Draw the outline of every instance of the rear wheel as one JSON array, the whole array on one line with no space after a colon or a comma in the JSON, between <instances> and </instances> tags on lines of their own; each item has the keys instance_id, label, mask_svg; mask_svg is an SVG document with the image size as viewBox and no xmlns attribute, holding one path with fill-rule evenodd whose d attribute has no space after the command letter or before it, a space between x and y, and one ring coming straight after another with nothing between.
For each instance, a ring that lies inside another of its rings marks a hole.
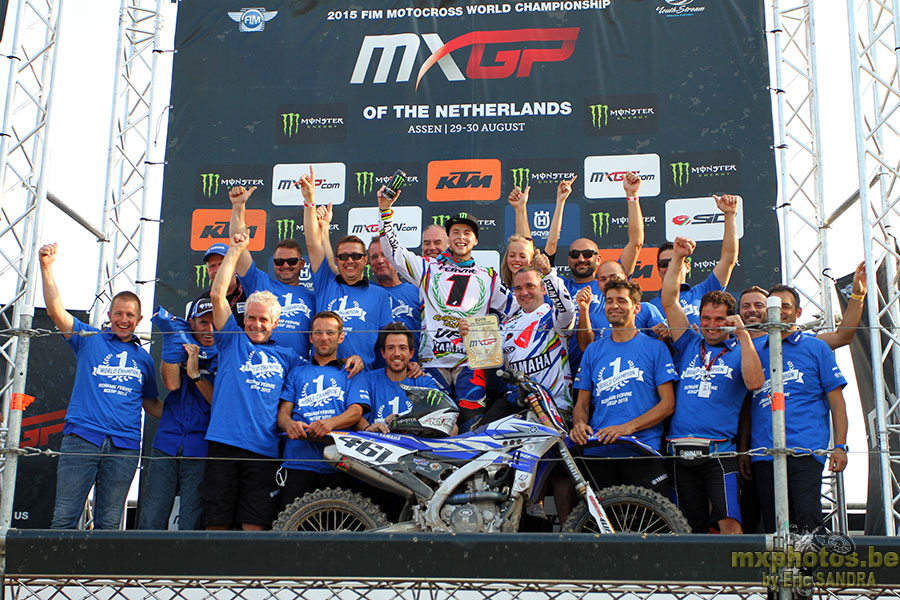
<instances>
[{"instance_id":1,"label":"rear wheel","mask_svg":"<svg viewBox=\"0 0 900 600\"><path fill-rule=\"evenodd\" d=\"M336 488L327 488L308 493L292 502L279 514L272 527L276 531L364 531L388 525L389 522L383 512L367 498L359 494Z\"/></svg>"},{"instance_id":2,"label":"rear wheel","mask_svg":"<svg viewBox=\"0 0 900 600\"><path fill-rule=\"evenodd\" d=\"M680 510L670 501L654 491L638 486L611 486L600 491L597 495L616 533L654 533L658 534L677 533L690 533L690 526ZM585 502L581 502L572 512L562 527L563 532L600 532L599 528L588 510Z\"/></svg>"}]
</instances>

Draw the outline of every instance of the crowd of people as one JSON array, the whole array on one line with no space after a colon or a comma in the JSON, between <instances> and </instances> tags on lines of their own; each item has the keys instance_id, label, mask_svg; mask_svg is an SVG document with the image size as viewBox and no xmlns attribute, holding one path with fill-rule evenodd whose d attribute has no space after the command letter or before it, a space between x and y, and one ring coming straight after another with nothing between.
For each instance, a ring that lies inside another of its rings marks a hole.
<instances>
[{"instance_id":1,"label":"crowd of people","mask_svg":"<svg viewBox=\"0 0 900 600\"><path fill-rule=\"evenodd\" d=\"M847 465L847 420L842 391L845 384L832 350L849 343L859 322L866 290L864 269L856 269L849 307L838 329L814 335L799 331L800 299L796 290L781 284L750 287L735 297L725 291L738 258L738 196L714 196L725 222L720 259L704 282L687 285L695 242L682 236L659 247L656 263L663 283L659 297L643 302L641 286L629 280L645 240L637 175L628 173L623 182L628 214L628 241L617 260L601 261L596 241L586 238L569 241L566 278L554 267L565 205L575 179L560 181L546 247L536 249L528 224L529 188L514 188L508 197L517 223L498 272L475 264L471 253L479 241L479 220L464 211L423 231L421 257L400 244L392 213L401 193L376 192L382 228L371 241L350 235L330 243L331 206L316 206L313 168L295 184L303 198L305 258L298 240L279 241L272 256L272 276L258 266L249 250L244 210L255 188L231 188L230 243L211 245L204 257L212 288L192 302L185 320L160 307L152 319L163 336L160 375L168 395L159 401L154 362L133 333L143 316L139 297L122 291L111 301L108 326L100 332L74 318L64 307L52 273L57 244L39 249L46 310L75 353L77 364L58 466L53 528L75 528L92 485L95 489L94 528L118 528L139 458L143 412L160 420L142 482L138 528L167 529L175 497L179 496L179 528L266 530L280 510L297 498L321 488L352 486L347 476L324 461L322 438L335 430L387 431L387 423L413 408L400 384L439 389L456 401L460 414L453 435L517 411L514 394L487 371L470 367L463 341L472 317L499 315L505 368L523 371L550 391L597 489L614 484L640 485L674 498L695 532L737 533L775 528L771 422L772 402L766 322L766 298L779 298L783 323L784 403L786 418L791 522L808 531L823 526L820 493L824 468L840 473ZM562 520L572 509L577 497L566 477L550 477L556 506ZM648 459L632 445L615 443L625 435L663 453L664 458ZM300 284L300 273L308 264L314 291Z\"/></svg>"}]
</instances>

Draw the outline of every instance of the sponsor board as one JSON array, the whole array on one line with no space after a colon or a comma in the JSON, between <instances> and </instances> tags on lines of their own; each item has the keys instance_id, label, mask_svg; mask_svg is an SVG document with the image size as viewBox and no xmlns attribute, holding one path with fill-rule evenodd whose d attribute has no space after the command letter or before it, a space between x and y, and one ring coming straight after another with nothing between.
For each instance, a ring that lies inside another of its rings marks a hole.
<instances>
[{"instance_id":1,"label":"sponsor board","mask_svg":"<svg viewBox=\"0 0 900 600\"><path fill-rule=\"evenodd\" d=\"M197 209L192 212L190 244L191 249L197 251L205 251L213 244L219 242L229 244L229 226L231 213L231 209ZM250 209L245 212L245 221L249 231L250 237L248 249L252 251L259 251L265 249L266 210Z\"/></svg>"},{"instance_id":2,"label":"sponsor board","mask_svg":"<svg viewBox=\"0 0 900 600\"><path fill-rule=\"evenodd\" d=\"M255 187L259 188L254 192L254 200L258 200L260 195L264 194L267 187L266 180L267 167L263 165L202 164L197 168L195 197L198 204L225 206L229 205L228 192L232 187L241 186L248 188Z\"/></svg>"},{"instance_id":3,"label":"sponsor board","mask_svg":"<svg viewBox=\"0 0 900 600\"><path fill-rule=\"evenodd\" d=\"M660 2L655 9L658 15L666 18L679 17L691 17L705 12L706 6L695 0L664 0L664 3Z\"/></svg>"},{"instance_id":4,"label":"sponsor board","mask_svg":"<svg viewBox=\"0 0 900 600\"><path fill-rule=\"evenodd\" d=\"M543 247L549 236L549 232L553 214L556 208L555 204L528 204L528 214L531 236L539 247ZM580 237L581 221L581 206L573 203L566 203L564 210L560 238L562 240L574 240ZM506 206L505 213L504 234L507 238L515 233L515 218L514 209L510 206Z\"/></svg>"},{"instance_id":5,"label":"sponsor board","mask_svg":"<svg viewBox=\"0 0 900 600\"><path fill-rule=\"evenodd\" d=\"M682 153L669 155L665 161L664 178L668 187L673 193L702 195L716 193L736 193L740 188L741 183L740 152L735 150L723 150L692 153Z\"/></svg>"},{"instance_id":6,"label":"sponsor board","mask_svg":"<svg viewBox=\"0 0 900 600\"><path fill-rule=\"evenodd\" d=\"M608 136L650 134L658 132L658 97L654 94L637 94L633 95L618 95L592 96L585 98L584 119L585 133L590 136Z\"/></svg>"},{"instance_id":7,"label":"sponsor board","mask_svg":"<svg viewBox=\"0 0 900 600\"><path fill-rule=\"evenodd\" d=\"M401 192L415 195L420 198L422 187L425 181L423 166L418 163L409 163L368 163L352 164L349 170L348 181L349 193L353 198L362 199L369 203L374 203L377 190L383 185L388 185L396 170L402 170L406 175L406 179L401 188Z\"/></svg>"},{"instance_id":8,"label":"sponsor board","mask_svg":"<svg viewBox=\"0 0 900 600\"><path fill-rule=\"evenodd\" d=\"M343 104L302 104L298 105L279 105L275 124L276 132L276 143L281 144L338 143L345 143L347 135L347 106Z\"/></svg>"},{"instance_id":9,"label":"sponsor board","mask_svg":"<svg viewBox=\"0 0 900 600\"><path fill-rule=\"evenodd\" d=\"M724 236L724 214L717 207L713 197L700 197L698 198L686 198L672 199L666 202L665 208L666 230L666 239L671 242L678 236L688 237L697 242L706 241L721 241ZM736 222L737 235L739 239L743 237L744 229L744 221L742 201L739 201Z\"/></svg>"},{"instance_id":10,"label":"sponsor board","mask_svg":"<svg viewBox=\"0 0 900 600\"><path fill-rule=\"evenodd\" d=\"M394 227L400 242L404 247L415 248L421 245L422 233L422 208L414 206L394 206ZM359 237L368 245L373 236L378 236L381 228L380 210L376 207L362 207L349 209L347 231L348 235L355 235Z\"/></svg>"},{"instance_id":11,"label":"sponsor board","mask_svg":"<svg viewBox=\"0 0 900 600\"><path fill-rule=\"evenodd\" d=\"M629 279L638 283L645 294L649 292L656 292L660 290L662 282L656 267L656 262L658 251L656 247L644 248L640 251L634 271ZM622 248L601 248L600 251L601 262L609 260L618 261L622 251ZM646 301L650 299L650 296L644 296L641 301Z\"/></svg>"},{"instance_id":12,"label":"sponsor board","mask_svg":"<svg viewBox=\"0 0 900 600\"><path fill-rule=\"evenodd\" d=\"M501 255L497 251L489 250L472 250L472 257L477 265L486 268L492 268L499 273Z\"/></svg>"},{"instance_id":13,"label":"sponsor board","mask_svg":"<svg viewBox=\"0 0 900 600\"><path fill-rule=\"evenodd\" d=\"M227 11L228 16L239 25L239 31L244 33L261 32L265 30L266 23L272 20L278 15L278 11L270 11L259 6L254 8L242 8L238 11Z\"/></svg>"},{"instance_id":14,"label":"sponsor board","mask_svg":"<svg viewBox=\"0 0 900 600\"><path fill-rule=\"evenodd\" d=\"M643 180L639 193L640 197L652 197L660 194L660 159L658 154L636 154L634 155L619 155L589 156L584 159L584 183L585 197L591 199L616 198L624 198L626 194L623 185L625 174L630 171L635 173Z\"/></svg>"},{"instance_id":15,"label":"sponsor board","mask_svg":"<svg viewBox=\"0 0 900 600\"><path fill-rule=\"evenodd\" d=\"M436 225L444 227L446 222L452 215L450 214L434 214L429 217L425 226ZM476 218L479 226L479 235L486 231L494 228L497 226L496 219L484 219ZM454 216L459 212L453 212ZM461 212L466 212L465 210Z\"/></svg>"},{"instance_id":16,"label":"sponsor board","mask_svg":"<svg viewBox=\"0 0 900 600\"><path fill-rule=\"evenodd\" d=\"M494 201L500 199L502 178L500 159L463 159L458 160L432 161L428 163L427 174L427 199L432 202L459 201Z\"/></svg>"},{"instance_id":17,"label":"sponsor board","mask_svg":"<svg viewBox=\"0 0 900 600\"><path fill-rule=\"evenodd\" d=\"M579 31L578 27L558 27L489 31L473 31L454 38L445 43L437 33L398 33L382 35L367 35L363 39L349 80L351 84L385 84L393 73L395 83L405 83L411 80L422 43L432 52L418 68L415 83L416 89L428 71L441 73L447 82L457 82L469 79L503 79L511 77L523 78L531 76L533 68L544 63L565 61L573 54ZM471 47L464 74L451 53ZM374 71L370 68L377 58L377 66Z\"/></svg>"},{"instance_id":18,"label":"sponsor board","mask_svg":"<svg viewBox=\"0 0 900 600\"><path fill-rule=\"evenodd\" d=\"M295 187L295 182L304 174L308 175L310 166L314 168L315 178L315 197L317 205L342 204L345 200L346 174L346 164L338 162L331 163L276 164L273 169L272 180L272 204L282 206L303 206L303 199L300 189Z\"/></svg>"},{"instance_id":19,"label":"sponsor board","mask_svg":"<svg viewBox=\"0 0 900 600\"><path fill-rule=\"evenodd\" d=\"M547 159L539 161L531 160L512 160L504 169L504 189L519 187L524 190L528 186L533 187L533 192L538 193L550 199L555 197L557 187L562 180L570 180L577 175L580 175L578 162L574 160ZM577 196L577 187L580 182L580 176L573 185L573 191L572 195Z\"/></svg>"}]
</instances>

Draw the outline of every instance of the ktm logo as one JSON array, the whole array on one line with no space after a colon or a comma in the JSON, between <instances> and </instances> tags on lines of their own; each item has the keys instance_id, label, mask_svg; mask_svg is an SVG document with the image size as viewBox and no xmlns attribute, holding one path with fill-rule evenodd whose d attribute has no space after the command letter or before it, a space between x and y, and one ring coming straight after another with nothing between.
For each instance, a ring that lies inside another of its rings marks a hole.
<instances>
[{"instance_id":1,"label":"ktm logo","mask_svg":"<svg viewBox=\"0 0 900 600\"><path fill-rule=\"evenodd\" d=\"M226 209L198 209L193 212L191 228L191 249L197 251L206 251L213 243L220 242L228 243L229 222L231 211ZM262 210L247 210L245 218L250 237L249 250L254 251L264 250L265 243L266 212Z\"/></svg>"},{"instance_id":2,"label":"ktm logo","mask_svg":"<svg viewBox=\"0 0 900 600\"><path fill-rule=\"evenodd\" d=\"M380 58L374 76L373 83L386 83L398 52L403 49L395 82L405 82L410 80L415 59L422 40L432 53L420 67L416 79L416 90L424 75L436 64L448 81L462 81L466 79L503 79L514 75L518 77L529 77L534 63L566 61L572 55L579 32L579 27L544 29L537 28L493 31L477 31L464 34L445 43L436 33L421 34L409 33L364 36L350 80L351 84L363 84L374 56L380 49ZM450 55L453 51L471 47L465 75ZM485 52L490 45L501 45L502 50Z\"/></svg>"},{"instance_id":3,"label":"ktm logo","mask_svg":"<svg viewBox=\"0 0 900 600\"><path fill-rule=\"evenodd\" d=\"M656 268L657 248L643 248L638 255L638 260L634 270L629 279L638 283L644 293L653 292L660 290L662 281ZM612 260L617 261L622 251L621 249L612 249L606 248L600 250L600 261Z\"/></svg>"},{"instance_id":4,"label":"ktm logo","mask_svg":"<svg viewBox=\"0 0 900 600\"><path fill-rule=\"evenodd\" d=\"M464 160L436 161L429 162L427 180L427 199L432 202L453 201L494 201L500 197L501 179L501 162L496 159L468 159Z\"/></svg>"}]
</instances>

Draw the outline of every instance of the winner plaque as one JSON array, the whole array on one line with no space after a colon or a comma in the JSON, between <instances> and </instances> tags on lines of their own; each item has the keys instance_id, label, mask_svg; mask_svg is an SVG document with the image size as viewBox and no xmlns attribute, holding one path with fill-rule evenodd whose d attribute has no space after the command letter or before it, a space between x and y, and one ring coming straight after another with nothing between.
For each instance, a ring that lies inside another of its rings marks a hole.
<instances>
[{"instance_id":1,"label":"winner plaque","mask_svg":"<svg viewBox=\"0 0 900 600\"><path fill-rule=\"evenodd\" d=\"M503 363L503 355L498 318L494 315L468 318L469 333L463 340L467 350L469 368L474 369L502 367Z\"/></svg>"}]
</instances>

